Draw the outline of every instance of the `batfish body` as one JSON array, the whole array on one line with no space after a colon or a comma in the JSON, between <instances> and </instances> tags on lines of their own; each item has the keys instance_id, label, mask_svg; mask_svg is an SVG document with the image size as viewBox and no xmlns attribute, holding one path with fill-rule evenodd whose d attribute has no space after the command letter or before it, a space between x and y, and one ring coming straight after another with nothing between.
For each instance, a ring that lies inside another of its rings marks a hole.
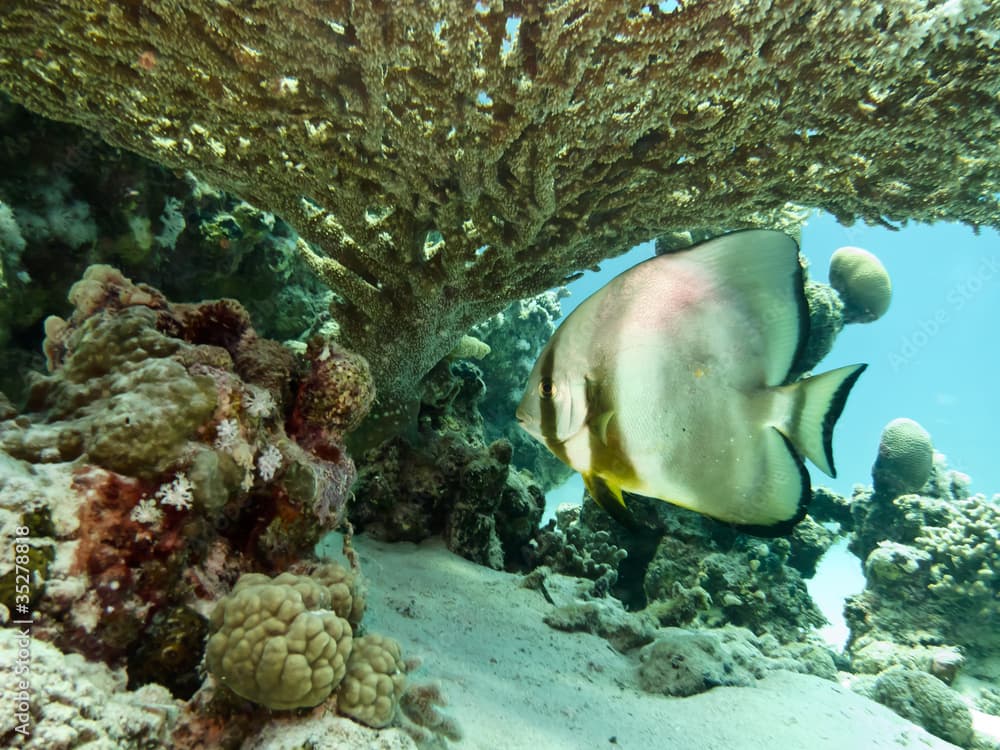
<instances>
[{"instance_id":1,"label":"batfish body","mask_svg":"<svg viewBox=\"0 0 1000 750\"><path fill-rule=\"evenodd\" d=\"M833 477L832 431L851 388L866 365L854 365L788 384L794 359L808 337L809 318L796 242L778 231L752 230L729 234L678 252L649 259L616 277L572 312L552 337L537 360L516 414L522 426L568 465L581 473L594 500L615 515L626 518L622 490L660 499L763 534L783 534L802 518L812 491L803 456Z\"/></svg>"}]
</instances>

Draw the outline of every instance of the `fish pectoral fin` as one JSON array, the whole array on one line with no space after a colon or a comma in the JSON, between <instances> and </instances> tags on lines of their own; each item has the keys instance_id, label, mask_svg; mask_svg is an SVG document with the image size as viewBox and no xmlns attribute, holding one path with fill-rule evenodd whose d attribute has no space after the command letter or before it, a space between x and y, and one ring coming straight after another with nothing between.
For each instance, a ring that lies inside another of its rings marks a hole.
<instances>
[{"instance_id":1,"label":"fish pectoral fin","mask_svg":"<svg viewBox=\"0 0 1000 750\"><path fill-rule=\"evenodd\" d=\"M634 529L638 527L635 518L625 505L621 488L594 474L585 474L583 477L585 485L590 495L598 505L613 518L627 528Z\"/></svg>"},{"instance_id":2,"label":"fish pectoral fin","mask_svg":"<svg viewBox=\"0 0 1000 750\"><path fill-rule=\"evenodd\" d=\"M588 422L592 434L596 435L603 445L607 445L608 427L615 413L602 398L602 393L598 381L587 375L585 379L585 392Z\"/></svg>"},{"instance_id":3,"label":"fish pectoral fin","mask_svg":"<svg viewBox=\"0 0 1000 750\"><path fill-rule=\"evenodd\" d=\"M612 419L615 415L615 411L609 411L599 416L594 426L597 435L603 445L608 446L608 429ZM618 492L620 498L620 489Z\"/></svg>"}]
</instances>

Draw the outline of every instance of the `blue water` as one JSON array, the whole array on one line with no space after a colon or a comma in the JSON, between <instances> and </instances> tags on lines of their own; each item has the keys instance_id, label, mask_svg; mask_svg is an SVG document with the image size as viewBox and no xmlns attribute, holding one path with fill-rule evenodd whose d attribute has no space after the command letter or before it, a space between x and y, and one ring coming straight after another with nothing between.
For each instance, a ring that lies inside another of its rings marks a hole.
<instances>
[{"instance_id":1,"label":"blue water","mask_svg":"<svg viewBox=\"0 0 1000 750\"><path fill-rule=\"evenodd\" d=\"M834 452L839 476L834 480L811 468L814 481L849 496L855 483L870 484L870 472L883 426L897 416L915 419L931 433L936 449L947 455L950 466L973 477L972 489L990 495L1000 491L1000 463L996 459L996 425L1000 410L1000 387L995 385L1000 366L1000 235L994 230L983 230L977 237L969 227L954 224L910 225L899 231L861 225L843 227L828 215L814 214L803 231L802 248L810 263L810 277L826 282L830 255L841 245L861 246L879 256L893 279L893 301L885 317L872 323L845 326L832 351L816 370L821 371L856 362L869 362L869 367L855 387L835 433ZM573 296L563 300L564 315L619 273L654 254L653 243L647 241L619 257L603 263L599 272L589 272L569 287ZM559 501L577 497L578 481L559 494Z\"/></svg>"}]
</instances>

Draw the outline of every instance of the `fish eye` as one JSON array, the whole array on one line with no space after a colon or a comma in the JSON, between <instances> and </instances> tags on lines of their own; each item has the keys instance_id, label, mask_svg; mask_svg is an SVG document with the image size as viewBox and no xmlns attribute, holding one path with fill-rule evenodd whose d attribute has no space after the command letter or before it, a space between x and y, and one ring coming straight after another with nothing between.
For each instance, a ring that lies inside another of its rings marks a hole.
<instances>
[{"instance_id":1,"label":"fish eye","mask_svg":"<svg viewBox=\"0 0 1000 750\"><path fill-rule=\"evenodd\" d=\"M556 388L554 382L549 378L544 378L539 382L538 391L540 397L547 400L553 398L556 394Z\"/></svg>"}]
</instances>

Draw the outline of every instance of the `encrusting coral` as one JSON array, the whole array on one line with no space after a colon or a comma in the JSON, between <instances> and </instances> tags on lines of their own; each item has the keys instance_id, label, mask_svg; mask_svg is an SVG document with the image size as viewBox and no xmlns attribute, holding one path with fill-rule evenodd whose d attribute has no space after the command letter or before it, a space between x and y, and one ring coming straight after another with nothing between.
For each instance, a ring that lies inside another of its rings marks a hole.
<instances>
[{"instance_id":1,"label":"encrusting coral","mask_svg":"<svg viewBox=\"0 0 1000 750\"><path fill-rule=\"evenodd\" d=\"M568 275L662 232L711 226L742 227L751 215L793 202L828 210L844 221L958 220L978 226L1000 224L994 88L999 72L1000 6L994 3L835 3L789 0L754 7L741 2L687 2L667 11L658 4L482 2L471 12L467 2L332 2L291 6L271 0L239 8L204 0L165 4L56 0L40 15L33 0L7 0L0 11L0 88L33 110L95 129L107 140L174 168L185 168L290 222L315 248L299 243L305 257L338 295L334 305L345 346L368 357L381 392L406 393L476 324L512 301L558 285Z\"/></svg>"}]
</instances>

